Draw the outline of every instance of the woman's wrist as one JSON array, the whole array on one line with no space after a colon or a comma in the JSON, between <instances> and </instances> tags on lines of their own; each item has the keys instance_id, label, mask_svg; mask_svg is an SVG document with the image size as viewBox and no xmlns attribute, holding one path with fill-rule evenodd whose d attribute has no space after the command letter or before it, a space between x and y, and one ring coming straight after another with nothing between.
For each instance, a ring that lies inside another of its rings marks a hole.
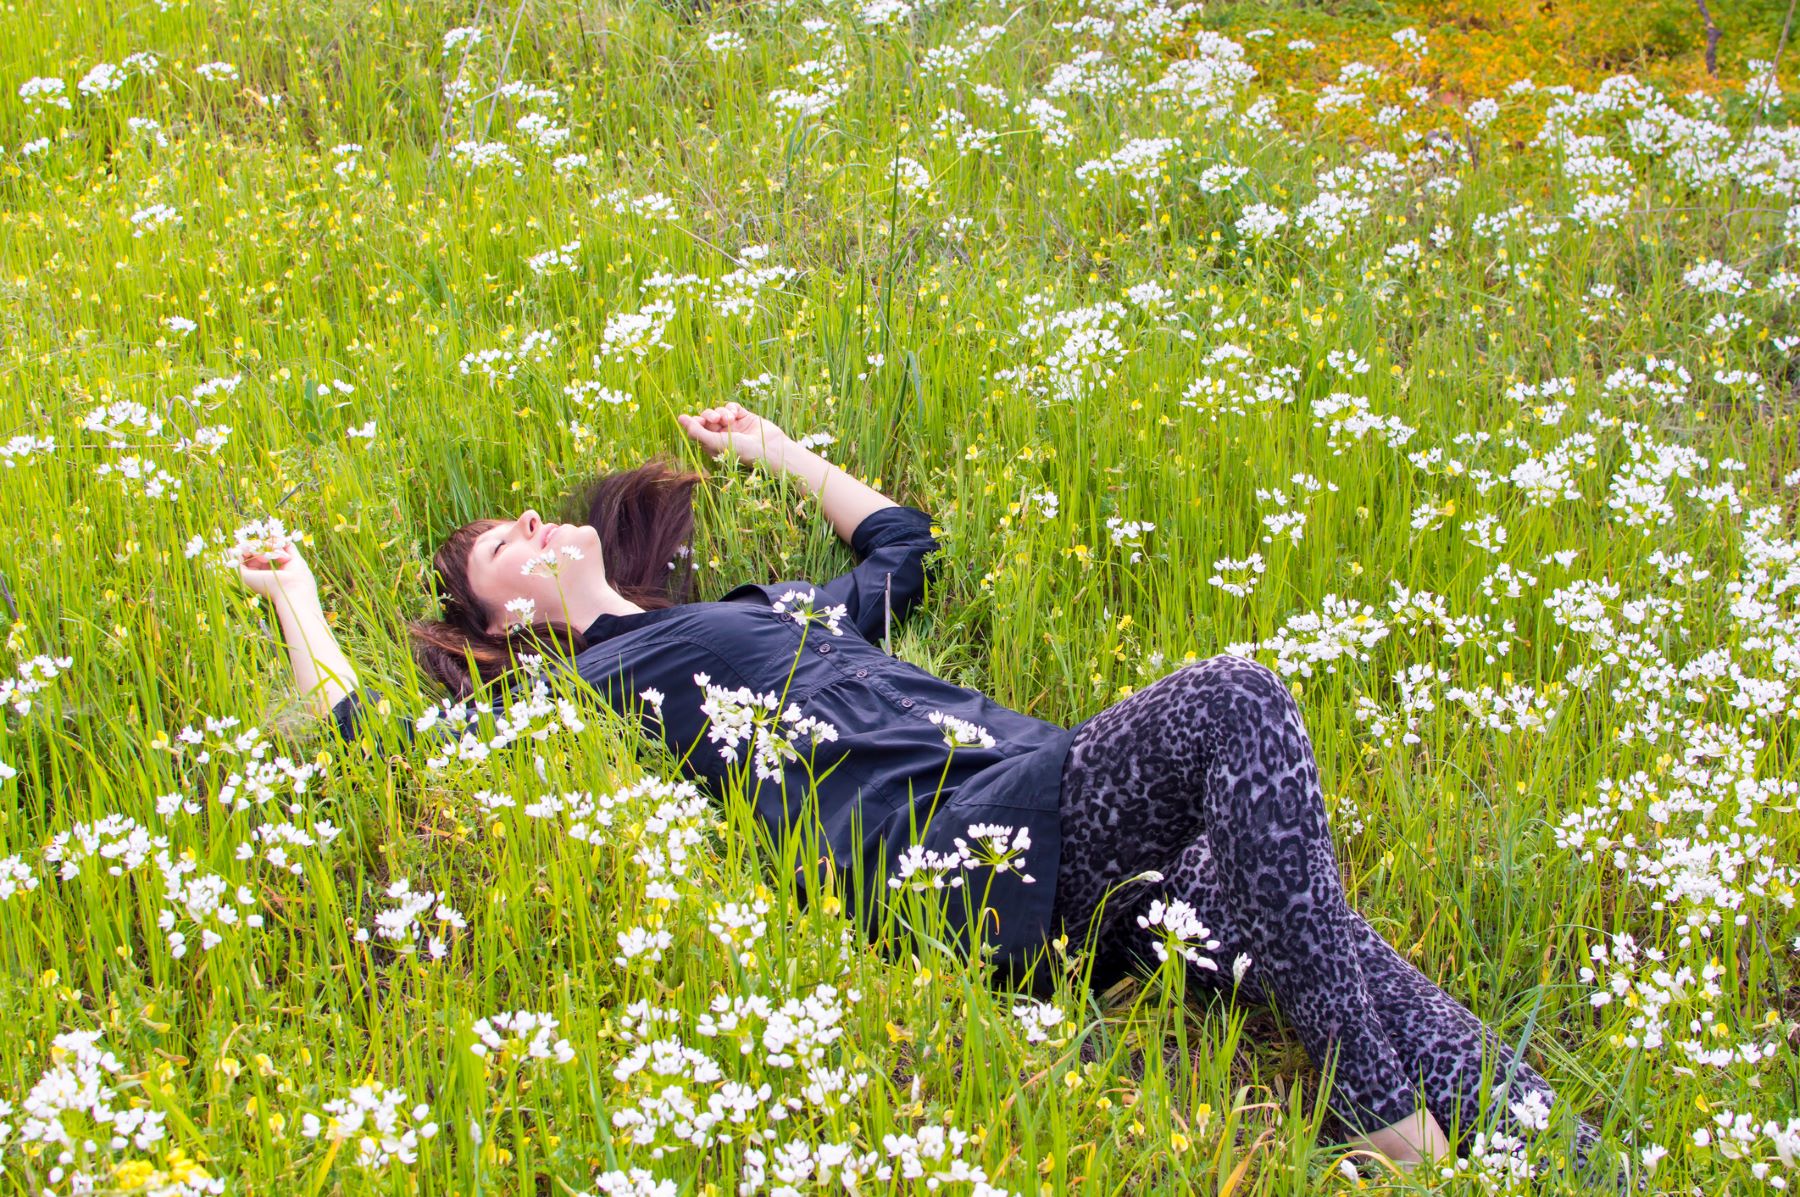
<instances>
[{"instance_id":1,"label":"woman's wrist","mask_svg":"<svg viewBox=\"0 0 1800 1197\"><path fill-rule=\"evenodd\" d=\"M790 472L789 454L800 448L784 432L767 434L751 448L748 458L751 463L760 463L776 474Z\"/></svg>"},{"instance_id":2,"label":"woman's wrist","mask_svg":"<svg viewBox=\"0 0 1800 1197\"><path fill-rule=\"evenodd\" d=\"M778 475L797 479L816 495L822 488L827 474L836 467L809 448L790 440L785 441L769 455L767 465Z\"/></svg>"},{"instance_id":3,"label":"woman's wrist","mask_svg":"<svg viewBox=\"0 0 1800 1197\"><path fill-rule=\"evenodd\" d=\"M322 603L316 586L301 584L279 585L268 595L278 614L284 610L299 613L323 615Z\"/></svg>"}]
</instances>

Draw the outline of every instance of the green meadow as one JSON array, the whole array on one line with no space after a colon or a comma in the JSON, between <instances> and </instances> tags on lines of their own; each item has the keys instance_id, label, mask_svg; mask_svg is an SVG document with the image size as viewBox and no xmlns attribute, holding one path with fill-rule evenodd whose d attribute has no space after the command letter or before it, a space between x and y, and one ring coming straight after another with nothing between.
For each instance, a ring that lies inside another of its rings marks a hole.
<instances>
[{"instance_id":1,"label":"green meadow","mask_svg":"<svg viewBox=\"0 0 1800 1197\"><path fill-rule=\"evenodd\" d=\"M1017 710L1072 725L1193 660L1251 655L1288 680L1313 737L1347 891L1389 942L1525 1053L1647 1193L1781 1192L1800 1177L1800 741L1800 138L1792 8L1763 2L1722 13L1715 74L1693 5L1581 3L1578 30L1522 4L670 0L48 0L0 9L0 1084L0 1192L561 1194L1563 1192L1554 1145L1470 1144L1439 1172L1357 1167L1327 1132L1320 1078L1277 1013L1192 994L1175 964L1093 992L1082 943L1055 945L1048 1006L992 986L980 966L940 948L929 902L900 912L919 934L886 955L835 901L803 902L742 795L703 796L613 711L577 692L492 751L444 754L399 732L439 700L408 656L406 622L435 612L429 556L455 526L538 507L659 453L702 470L691 567L702 599L749 580L834 577L854 561L793 481L699 452L673 417L734 399L938 525L939 578L893 651ZM299 535L345 651L391 698L379 744L346 746L291 687L278 624L225 563L271 519Z\"/></svg>"}]
</instances>

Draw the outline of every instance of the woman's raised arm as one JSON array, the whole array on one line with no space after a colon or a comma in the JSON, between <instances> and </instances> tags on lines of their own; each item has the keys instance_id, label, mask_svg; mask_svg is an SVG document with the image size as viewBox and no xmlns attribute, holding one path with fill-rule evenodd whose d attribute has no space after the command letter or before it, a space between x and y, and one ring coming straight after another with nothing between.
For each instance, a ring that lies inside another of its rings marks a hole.
<instances>
[{"instance_id":1,"label":"woman's raised arm","mask_svg":"<svg viewBox=\"0 0 1800 1197\"><path fill-rule=\"evenodd\" d=\"M745 463L761 463L773 473L798 478L817 499L823 513L841 539L850 545L858 528L871 512L898 505L895 501L788 437L778 426L733 402L692 414L683 414L676 417L684 432L715 456L730 451Z\"/></svg>"},{"instance_id":2,"label":"woman's raised arm","mask_svg":"<svg viewBox=\"0 0 1800 1197\"><path fill-rule=\"evenodd\" d=\"M282 629L296 686L314 713L323 716L359 687L356 672L342 651L326 621L318 593L316 577L295 546L290 541L268 555L250 553L240 564L240 578L248 589L273 603Z\"/></svg>"}]
</instances>

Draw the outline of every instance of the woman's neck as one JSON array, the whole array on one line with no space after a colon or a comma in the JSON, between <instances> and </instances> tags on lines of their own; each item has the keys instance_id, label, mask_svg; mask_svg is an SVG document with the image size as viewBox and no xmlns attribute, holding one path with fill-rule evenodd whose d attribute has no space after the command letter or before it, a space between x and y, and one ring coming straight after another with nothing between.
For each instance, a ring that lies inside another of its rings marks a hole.
<instances>
[{"instance_id":1,"label":"woman's neck","mask_svg":"<svg viewBox=\"0 0 1800 1197\"><path fill-rule=\"evenodd\" d=\"M582 594L570 596L567 606L570 626L580 629L588 628L601 615L623 615L642 612L644 608L625 598L610 586L603 586Z\"/></svg>"}]
</instances>

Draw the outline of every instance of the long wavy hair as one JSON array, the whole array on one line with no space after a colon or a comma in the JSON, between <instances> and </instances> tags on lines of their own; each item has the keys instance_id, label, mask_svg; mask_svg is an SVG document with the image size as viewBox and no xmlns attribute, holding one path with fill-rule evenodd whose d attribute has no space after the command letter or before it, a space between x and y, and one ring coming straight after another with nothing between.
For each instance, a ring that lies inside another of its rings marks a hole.
<instances>
[{"instance_id":1,"label":"long wavy hair","mask_svg":"<svg viewBox=\"0 0 1800 1197\"><path fill-rule=\"evenodd\" d=\"M623 597L648 610L690 602L693 569L687 567L694 525L692 495L702 476L658 457L637 468L607 475L564 499L564 521L591 524L599 533L608 583ZM472 522L451 532L432 558L442 618L415 620L408 625L414 653L422 669L460 701L517 666L519 653L579 652L587 646L582 630L570 628L560 620L546 620L498 634L486 630L494 614L482 603L469 582L468 560L476 537L502 521L489 519Z\"/></svg>"}]
</instances>

